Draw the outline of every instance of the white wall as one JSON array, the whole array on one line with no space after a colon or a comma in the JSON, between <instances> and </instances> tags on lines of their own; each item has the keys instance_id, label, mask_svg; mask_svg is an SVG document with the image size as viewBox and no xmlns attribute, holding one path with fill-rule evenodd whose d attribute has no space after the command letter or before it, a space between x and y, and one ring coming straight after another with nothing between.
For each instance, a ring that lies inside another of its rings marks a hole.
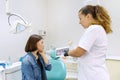
<instances>
[{"instance_id":1,"label":"white wall","mask_svg":"<svg viewBox=\"0 0 120 80\"><path fill-rule=\"evenodd\" d=\"M112 19L112 26L111 26L113 30L113 33L109 35L108 34L109 43L108 48L109 46L109 53L108 51L109 55L114 56L119 56L120 58L120 16L119 18L120 12L119 10L120 4L119 5L120 1L118 0L104 0L104 5L107 9L108 10L110 15Z\"/></svg>"},{"instance_id":2,"label":"white wall","mask_svg":"<svg viewBox=\"0 0 120 80\"><path fill-rule=\"evenodd\" d=\"M9 33L9 29L11 28L8 24L8 15L6 15L5 9L6 11L5 5L5 1L7 0L0 0L0 29L1 27L0 32L0 60L7 60L8 56L10 56L12 60L12 61L16 61L20 58L19 57L25 54L24 49L26 42L29 36L34 33L38 33L38 30L44 29L44 26L48 25L47 24L47 4L46 0L10 0L10 11L11 13L15 13L21 15L27 22L31 23L32 28L32 32L29 32L29 29L21 33L17 34L13 34Z\"/></svg>"},{"instance_id":3,"label":"white wall","mask_svg":"<svg viewBox=\"0 0 120 80\"><path fill-rule=\"evenodd\" d=\"M73 46L77 45L78 42L80 37L81 36L84 29L79 24L78 11L83 4L81 2L83 1L79 0L48 0L48 30L47 39L48 39L47 41L50 47L50 45L53 45L54 47L58 47L67 46L68 41L71 40L73 41Z\"/></svg>"}]
</instances>

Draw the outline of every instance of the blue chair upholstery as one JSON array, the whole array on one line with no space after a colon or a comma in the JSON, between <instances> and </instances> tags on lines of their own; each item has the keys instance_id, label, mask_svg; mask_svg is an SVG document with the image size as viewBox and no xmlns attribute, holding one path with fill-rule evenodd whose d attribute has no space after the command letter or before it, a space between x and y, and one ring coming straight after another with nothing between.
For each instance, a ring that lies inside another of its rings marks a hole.
<instances>
[{"instance_id":1,"label":"blue chair upholstery","mask_svg":"<svg viewBox=\"0 0 120 80\"><path fill-rule=\"evenodd\" d=\"M22 62L23 57L21 57L20 56L19 61Z\"/></svg>"},{"instance_id":2,"label":"blue chair upholstery","mask_svg":"<svg viewBox=\"0 0 120 80\"><path fill-rule=\"evenodd\" d=\"M46 71L47 77L48 80L65 80L66 76L66 67L63 61L61 60L57 57L55 57L55 51L53 51L51 57L53 58L49 60L52 66L52 67L51 71ZM54 58L53 56L54 54Z\"/></svg>"}]
</instances>

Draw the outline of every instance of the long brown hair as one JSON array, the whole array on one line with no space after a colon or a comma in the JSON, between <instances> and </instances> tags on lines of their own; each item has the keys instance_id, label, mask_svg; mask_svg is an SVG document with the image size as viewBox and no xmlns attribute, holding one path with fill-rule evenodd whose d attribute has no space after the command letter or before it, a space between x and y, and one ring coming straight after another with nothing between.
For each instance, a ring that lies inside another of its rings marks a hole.
<instances>
[{"instance_id":1,"label":"long brown hair","mask_svg":"<svg viewBox=\"0 0 120 80\"><path fill-rule=\"evenodd\" d=\"M106 9L99 5L94 6L90 5L86 5L86 6L80 9L79 12L81 12L81 14L88 15L86 14L91 14L94 20L96 20L96 23L91 23L93 24L97 24L102 25L105 30L107 34L112 32L112 30L110 26L111 26L111 20L110 16L109 16L107 11L106 10Z\"/></svg>"}]
</instances>

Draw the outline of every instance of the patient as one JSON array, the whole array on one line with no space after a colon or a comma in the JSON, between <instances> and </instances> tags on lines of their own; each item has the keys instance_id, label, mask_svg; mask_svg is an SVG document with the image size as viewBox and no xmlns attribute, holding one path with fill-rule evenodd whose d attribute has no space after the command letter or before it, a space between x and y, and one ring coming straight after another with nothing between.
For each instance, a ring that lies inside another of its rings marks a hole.
<instances>
[{"instance_id":1,"label":"patient","mask_svg":"<svg viewBox=\"0 0 120 80\"><path fill-rule=\"evenodd\" d=\"M51 68L51 64L49 64L49 62L44 53L44 49L43 38L41 36L34 34L35 35L31 35L29 38L25 47L25 51L27 54L23 57L22 62L22 80L47 80L46 71L44 70L49 70L50 72Z\"/></svg>"}]
</instances>

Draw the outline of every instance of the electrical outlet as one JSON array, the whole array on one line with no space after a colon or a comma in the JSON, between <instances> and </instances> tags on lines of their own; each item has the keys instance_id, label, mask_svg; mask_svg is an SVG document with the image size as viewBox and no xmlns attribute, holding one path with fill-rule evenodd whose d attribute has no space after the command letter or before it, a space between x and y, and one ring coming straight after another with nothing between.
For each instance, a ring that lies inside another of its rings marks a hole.
<instances>
[{"instance_id":1,"label":"electrical outlet","mask_svg":"<svg viewBox=\"0 0 120 80\"><path fill-rule=\"evenodd\" d=\"M39 30L38 33L39 35L44 36L46 35L46 31L44 30Z\"/></svg>"}]
</instances>

